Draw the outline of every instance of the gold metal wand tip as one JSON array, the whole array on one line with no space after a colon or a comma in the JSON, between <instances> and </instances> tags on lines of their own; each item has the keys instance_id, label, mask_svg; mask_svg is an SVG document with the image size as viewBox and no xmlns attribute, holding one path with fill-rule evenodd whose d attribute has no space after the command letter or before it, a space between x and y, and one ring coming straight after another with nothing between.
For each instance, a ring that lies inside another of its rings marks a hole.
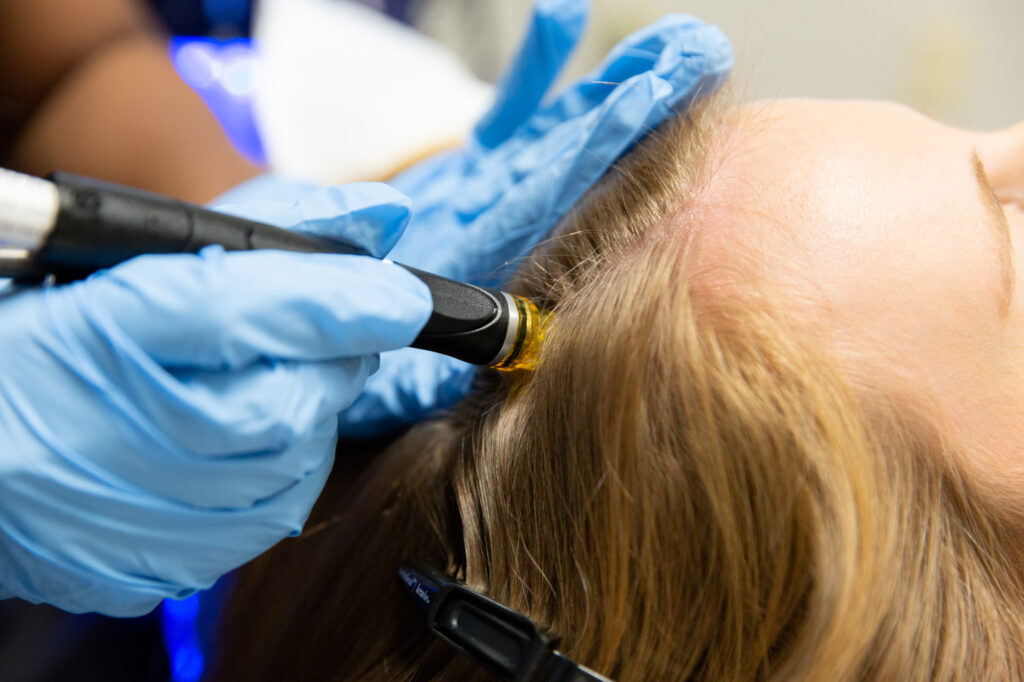
<instances>
[{"instance_id":1,"label":"gold metal wand tip","mask_svg":"<svg viewBox=\"0 0 1024 682\"><path fill-rule=\"evenodd\" d=\"M539 310L536 305L524 297L512 295L518 312L519 324L516 340L508 354L490 366L500 371L532 370L536 367L546 328L552 316L551 312Z\"/></svg>"}]
</instances>

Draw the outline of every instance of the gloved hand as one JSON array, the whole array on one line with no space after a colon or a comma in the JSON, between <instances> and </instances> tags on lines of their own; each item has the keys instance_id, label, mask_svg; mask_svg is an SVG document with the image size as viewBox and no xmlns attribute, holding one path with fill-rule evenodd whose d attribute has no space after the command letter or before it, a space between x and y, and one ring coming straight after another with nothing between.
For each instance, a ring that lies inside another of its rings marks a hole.
<instances>
[{"instance_id":1,"label":"gloved hand","mask_svg":"<svg viewBox=\"0 0 1024 682\"><path fill-rule=\"evenodd\" d=\"M692 17L671 15L623 40L596 69L546 104L542 100L581 36L589 8L588 0L538 0L519 53L499 86L495 103L462 149L436 155L394 178L390 183L412 198L413 215L410 225L388 257L440 275L498 287L510 272L495 270L515 260L539 242L598 179L646 133L698 96L712 92L723 82L732 64L731 46L721 30ZM376 436L421 418L436 408L449 406L466 394L474 368L456 360L413 348L383 353L380 367L356 402L339 416L341 435L355 437ZM312 189L309 184L268 174L234 189L217 202L246 204L255 196L286 206ZM245 214L268 221L267 208L263 213L246 209Z\"/></svg>"},{"instance_id":2,"label":"gloved hand","mask_svg":"<svg viewBox=\"0 0 1024 682\"><path fill-rule=\"evenodd\" d=\"M719 29L688 16L671 15L621 41L598 68L545 105L541 101L581 33L588 4L584 0L541 0L535 7L533 21L517 59L501 84L493 111L483 119L464 149L435 156L393 179L391 184L412 198L414 216L389 258L444 276L497 287L509 276L509 269L497 272L536 245L615 161L653 128L698 96L712 92L725 78L733 62L729 41ZM471 367L452 359L412 348L383 354L380 369L355 403L342 416L341 434L353 436L375 435L457 401L469 387Z\"/></svg>"},{"instance_id":3,"label":"gloved hand","mask_svg":"<svg viewBox=\"0 0 1024 682\"><path fill-rule=\"evenodd\" d=\"M367 257L260 252L229 253L212 246L198 255L143 256L71 285L19 290L0 299L0 346L4 358L0 387L0 596L50 603L72 612L95 611L122 617L146 613L165 597L184 597L300 530L332 466L338 412L352 401L377 365L377 353L409 344L430 315L430 295L422 283L394 264ZM291 216L322 224L382 256L397 237L409 216L405 199L385 186L368 184L323 190L292 209Z\"/></svg>"}]
</instances>

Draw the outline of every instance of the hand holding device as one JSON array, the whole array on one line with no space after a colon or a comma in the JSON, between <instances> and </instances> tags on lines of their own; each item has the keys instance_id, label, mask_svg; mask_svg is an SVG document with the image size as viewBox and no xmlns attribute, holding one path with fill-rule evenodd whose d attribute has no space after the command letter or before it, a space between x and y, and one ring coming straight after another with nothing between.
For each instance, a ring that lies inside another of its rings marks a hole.
<instances>
[{"instance_id":1,"label":"hand holding device","mask_svg":"<svg viewBox=\"0 0 1024 682\"><path fill-rule=\"evenodd\" d=\"M696 98L714 91L724 80L732 64L731 45L721 30L690 16L670 15L622 40L599 67L547 102L543 98L581 34L588 4L582 0L538 1L532 23L518 56L500 86L494 109L483 119L465 148L433 157L393 179L390 183L412 199L412 220L391 254L396 260L448 277L485 286L502 286L517 260L542 240L598 179L648 132ZM374 435L454 403L468 390L473 368L455 360L405 349L382 355L381 367L358 400L342 416L342 434Z\"/></svg>"},{"instance_id":2,"label":"hand holding device","mask_svg":"<svg viewBox=\"0 0 1024 682\"><path fill-rule=\"evenodd\" d=\"M538 0L520 51L500 84L494 105L463 148L432 157L394 178L390 183L412 198L412 221L390 256L400 262L461 281L500 287L516 259L542 240L589 188L646 133L699 96L711 93L723 82L732 64L731 45L721 30L690 16L670 15L620 41L601 65L551 100L544 97L581 36L589 9L588 0ZM382 355L381 366L357 401L341 414L341 435L376 437L456 402L467 393L473 374L472 366L449 357L405 349ZM233 189L217 202L281 226L295 219L279 220L272 211L261 216L253 199L267 198L284 207L313 190L311 185L268 174Z\"/></svg>"},{"instance_id":3,"label":"hand holding device","mask_svg":"<svg viewBox=\"0 0 1024 682\"><path fill-rule=\"evenodd\" d=\"M144 256L70 285L16 289L0 298L0 345L4 355L0 385L0 596L47 602L69 611L95 611L121 616L144 614L165 597L184 597L300 530L331 468L337 432L337 413L353 400L376 365L378 352L409 345L432 312L427 286L399 266L372 257L263 251L232 253L211 246L197 255ZM379 257L402 230L408 215L405 198L383 186L370 202L337 189L330 211L362 226L359 242Z\"/></svg>"}]
</instances>

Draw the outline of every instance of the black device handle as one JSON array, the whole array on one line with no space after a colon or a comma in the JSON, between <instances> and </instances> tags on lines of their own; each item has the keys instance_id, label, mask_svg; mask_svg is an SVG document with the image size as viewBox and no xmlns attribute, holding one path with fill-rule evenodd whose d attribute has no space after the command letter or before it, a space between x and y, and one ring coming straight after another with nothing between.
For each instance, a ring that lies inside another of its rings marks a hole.
<instances>
[{"instance_id":1,"label":"black device handle","mask_svg":"<svg viewBox=\"0 0 1024 682\"><path fill-rule=\"evenodd\" d=\"M512 312L508 296L501 291L479 287L462 282L445 278L403 265L409 271L427 284L433 299L433 311L430 318L413 343L413 347L440 353L478 365L487 365L502 359L498 354L504 345Z\"/></svg>"},{"instance_id":2,"label":"black device handle","mask_svg":"<svg viewBox=\"0 0 1024 682\"><path fill-rule=\"evenodd\" d=\"M149 192L58 171L49 177L57 186L60 205L55 226L36 257L45 270L63 280L76 279L143 254L196 253L206 246L219 245L228 250L274 249L298 252L367 255L367 251L343 242L225 214ZM402 265L427 285L433 297L433 315L411 346L440 353L481 366L502 358L497 357L504 345L511 312L507 296L500 291L478 287Z\"/></svg>"},{"instance_id":3,"label":"black device handle","mask_svg":"<svg viewBox=\"0 0 1024 682\"><path fill-rule=\"evenodd\" d=\"M214 211L189 203L137 189L62 172L55 172L49 177L57 187L60 205L55 226L40 255L49 263L58 263L66 268L89 272L110 267L141 254L196 253L206 246L220 245L229 250L275 249L300 252L317 252L368 255L365 250L345 243L301 232L286 230L255 221Z\"/></svg>"},{"instance_id":4,"label":"black device handle","mask_svg":"<svg viewBox=\"0 0 1024 682\"><path fill-rule=\"evenodd\" d=\"M605 678L577 664L554 648L559 640L525 616L468 587L460 581L415 561L406 561L399 568L399 577L426 617L427 628L447 644L501 678L515 682L611 682Z\"/></svg>"}]
</instances>

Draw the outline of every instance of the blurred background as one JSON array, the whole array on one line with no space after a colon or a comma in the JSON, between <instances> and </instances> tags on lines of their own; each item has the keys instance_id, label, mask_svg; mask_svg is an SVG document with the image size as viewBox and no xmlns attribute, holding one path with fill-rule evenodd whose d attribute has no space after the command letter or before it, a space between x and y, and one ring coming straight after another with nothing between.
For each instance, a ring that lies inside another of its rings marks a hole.
<instances>
[{"instance_id":1,"label":"blurred background","mask_svg":"<svg viewBox=\"0 0 1024 682\"><path fill-rule=\"evenodd\" d=\"M1019 37L1024 20L1024 4L1018 0L861 0L855 3L835 0L594 0L594 13L588 37L570 71L580 75L622 37L668 12L689 12L720 26L733 39L739 63L738 75L751 84L750 94L759 97L798 95L895 99L918 106L943 120L963 126L984 128L1003 125L1024 117L1024 89L1017 87L1016 71L1024 62L1024 43ZM363 3L413 26L453 48L479 78L493 81L516 46L530 0L367 0ZM151 0L178 35L249 35L253 0Z\"/></svg>"},{"instance_id":2,"label":"blurred background","mask_svg":"<svg viewBox=\"0 0 1024 682\"><path fill-rule=\"evenodd\" d=\"M384 178L409 161L459 141L489 102L490 87L516 48L530 10L531 0L261 0L149 0L177 36L210 36L230 58L211 67L211 46L187 45L178 69L200 92L213 81L212 68L248 109L233 114L228 100L217 111L238 146L253 160L269 162L272 169L328 183ZM733 42L738 60L734 78L747 98L798 96L888 99L910 104L939 120L970 129L993 129L1024 119L1024 90L1016 86L1015 69L1024 62L1024 42L1017 37L1024 22L1024 3L1019 0L861 0L857 3L822 0L593 0L593 21L564 78L576 78L594 65L624 36L670 12L691 13L722 27ZM259 45L258 59L247 55L231 39L253 37ZM212 108L218 109L218 92L203 94ZM406 115L415 106L417 117Z\"/></svg>"},{"instance_id":3,"label":"blurred background","mask_svg":"<svg viewBox=\"0 0 1024 682\"><path fill-rule=\"evenodd\" d=\"M1024 89L1017 87L1016 71L1024 62L1024 42L1018 38L1024 21L1024 4L1018 0L861 0L855 3L836 0L593 0L594 12L588 35L570 71L577 76L602 57L621 37L671 11L693 14L721 26L734 42L739 60L737 74L750 84L749 93L756 97L788 96L855 97L891 99L915 105L952 124L982 128L1001 126L1024 117ZM366 0L362 3L411 25L451 47L479 78L493 81L516 46L531 0ZM150 0L179 35L250 36L252 0Z\"/></svg>"},{"instance_id":4,"label":"blurred background","mask_svg":"<svg viewBox=\"0 0 1024 682\"><path fill-rule=\"evenodd\" d=\"M1024 22L1024 2L1017 0L765 0L594 0L594 16L585 41L570 70L581 74L623 36L669 12L689 13L720 26L733 42L737 58L735 77L742 79L751 97L801 96L888 99L911 104L944 121L967 128L997 128L1024 118L1024 89L1019 87L1018 71L1024 64L1024 41L1019 39ZM529 10L529 0L429 0L414 8L414 22L423 30L453 47L481 77L493 79L515 47L518 29Z\"/></svg>"}]
</instances>

